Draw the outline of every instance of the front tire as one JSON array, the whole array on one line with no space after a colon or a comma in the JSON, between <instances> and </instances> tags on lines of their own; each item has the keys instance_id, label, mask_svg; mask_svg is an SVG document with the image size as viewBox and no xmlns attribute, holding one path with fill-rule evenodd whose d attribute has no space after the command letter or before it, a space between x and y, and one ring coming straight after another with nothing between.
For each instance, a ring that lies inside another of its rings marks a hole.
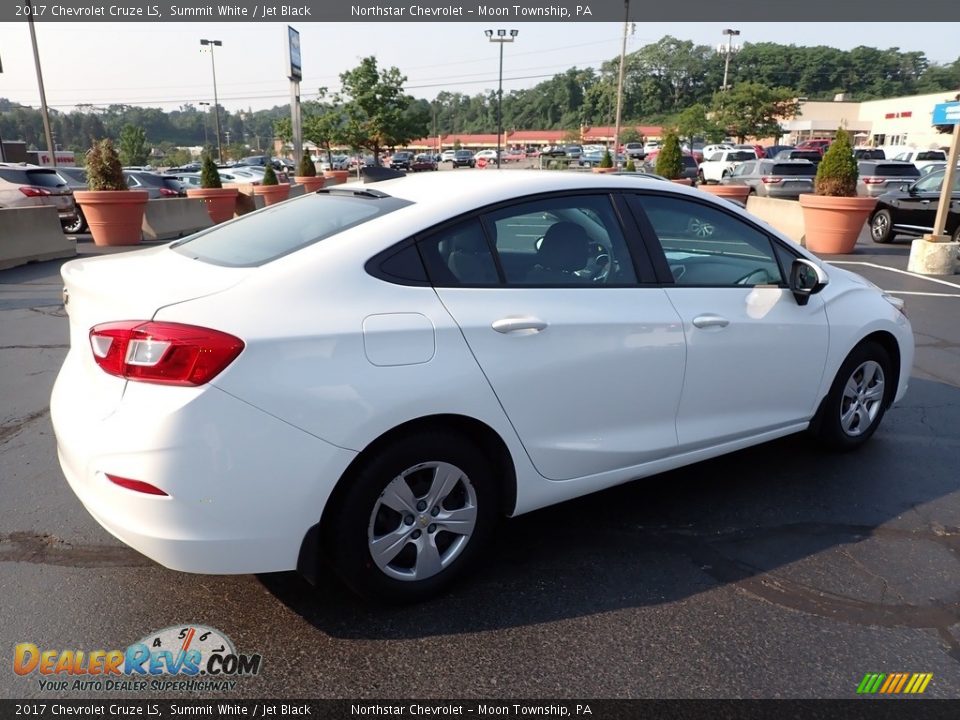
<instances>
[{"instance_id":1,"label":"front tire","mask_svg":"<svg viewBox=\"0 0 960 720\"><path fill-rule=\"evenodd\" d=\"M419 602L441 592L470 566L488 540L498 519L499 491L489 462L475 446L454 433L432 431L400 438L375 451L346 482L350 484L326 514L323 526L325 551L337 573L351 589L371 601L393 603Z\"/></svg>"},{"instance_id":2,"label":"front tire","mask_svg":"<svg viewBox=\"0 0 960 720\"><path fill-rule=\"evenodd\" d=\"M870 219L870 232L871 238L875 243L882 244L890 243L893 238L892 223L892 218L890 212L885 209L881 209L874 214Z\"/></svg>"},{"instance_id":3,"label":"front tire","mask_svg":"<svg viewBox=\"0 0 960 720\"><path fill-rule=\"evenodd\" d=\"M885 413L896 379L892 375L892 363L888 353L880 344L870 341L861 344L854 349L841 366L813 424L814 432L820 442L830 449L845 451L854 449L865 443L877 429Z\"/></svg>"}]
</instances>

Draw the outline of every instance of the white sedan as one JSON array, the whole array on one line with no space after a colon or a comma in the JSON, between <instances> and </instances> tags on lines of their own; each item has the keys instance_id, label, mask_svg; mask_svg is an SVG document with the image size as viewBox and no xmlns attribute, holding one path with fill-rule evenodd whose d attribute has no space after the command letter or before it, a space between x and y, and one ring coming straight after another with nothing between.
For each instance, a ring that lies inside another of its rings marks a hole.
<instances>
[{"instance_id":1,"label":"white sedan","mask_svg":"<svg viewBox=\"0 0 960 720\"><path fill-rule=\"evenodd\" d=\"M62 270L71 346L54 388L51 407L62 471L91 514L114 536L171 569L199 573L255 573L298 569L312 579L320 562L329 562L352 589L379 600L410 601L433 595L468 568L502 516L521 513L808 429L833 448L855 449L872 436L889 406L905 394L914 353L912 332L900 301L846 270L828 266L739 208L692 189L655 180L558 172L507 171L458 175L426 173L369 185L334 187L273 206L162 247L68 262Z\"/></svg>"}]
</instances>

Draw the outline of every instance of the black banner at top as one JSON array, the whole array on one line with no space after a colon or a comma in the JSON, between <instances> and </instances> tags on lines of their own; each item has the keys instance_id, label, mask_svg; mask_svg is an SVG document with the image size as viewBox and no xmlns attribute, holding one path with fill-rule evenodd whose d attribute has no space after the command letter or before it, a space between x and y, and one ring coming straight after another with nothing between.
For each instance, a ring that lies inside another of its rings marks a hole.
<instances>
[{"instance_id":1,"label":"black banner at top","mask_svg":"<svg viewBox=\"0 0 960 720\"><path fill-rule=\"evenodd\" d=\"M960 21L960 3L955 0L914 0L906 4L900 0L810 0L799 3L782 0L686 0L677 4L660 0L498 0L487 2L472 0L270 0L227 0L221 3L202 0L30 0L6 0L0 4L0 22L23 21L30 15L38 22L358 22L600 22L623 21L629 12L629 21L640 23L647 21L816 21L821 22L934 21L939 22Z\"/></svg>"}]
</instances>

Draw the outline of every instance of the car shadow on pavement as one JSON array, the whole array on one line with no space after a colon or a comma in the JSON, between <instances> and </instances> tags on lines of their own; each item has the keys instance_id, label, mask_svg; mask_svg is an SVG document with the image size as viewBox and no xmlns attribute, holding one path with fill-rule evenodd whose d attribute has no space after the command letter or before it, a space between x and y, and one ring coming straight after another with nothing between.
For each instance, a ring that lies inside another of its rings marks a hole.
<instances>
[{"instance_id":1,"label":"car shadow on pavement","mask_svg":"<svg viewBox=\"0 0 960 720\"><path fill-rule=\"evenodd\" d=\"M929 628L939 633L950 654L960 661L960 645L948 629L960 621L954 578L960 570L960 514L956 460L960 447L955 429L960 423L960 387L913 378L906 400L888 413L876 436L859 452L834 454L817 449L803 433L504 521L484 561L445 595L427 603L404 607L376 606L359 601L327 572L315 588L293 573L262 575L259 580L274 596L316 628L335 637L358 639L394 639L477 632L542 623L636 607L673 603L703 592L731 590L795 611L871 626Z\"/></svg>"}]
</instances>

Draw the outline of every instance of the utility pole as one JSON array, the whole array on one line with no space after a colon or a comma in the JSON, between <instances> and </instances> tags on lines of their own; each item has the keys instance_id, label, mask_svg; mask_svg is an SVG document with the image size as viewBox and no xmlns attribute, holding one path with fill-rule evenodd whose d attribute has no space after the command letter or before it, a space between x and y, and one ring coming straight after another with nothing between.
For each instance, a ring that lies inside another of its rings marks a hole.
<instances>
[{"instance_id":1,"label":"utility pole","mask_svg":"<svg viewBox=\"0 0 960 720\"><path fill-rule=\"evenodd\" d=\"M28 22L34 58L40 97L42 118L45 136L52 167L56 168L57 164L56 153L51 130L39 56L34 24L34 15L31 0L26 0L26 5L28 9Z\"/></svg>"},{"instance_id":2,"label":"utility pole","mask_svg":"<svg viewBox=\"0 0 960 720\"><path fill-rule=\"evenodd\" d=\"M203 46L209 46L213 79L215 124L217 139L218 164L223 164L223 153L221 141L221 135L219 105L217 90L214 51L214 46L222 46L222 41L218 40L201 39L199 43Z\"/></svg>"},{"instance_id":3,"label":"utility pole","mask_svg":"<svg viewBox=\"0 0 960 720\"><path fill-rule=\"evenodd\" d=\"M617 97L615 121L615 129L613 141L613 166L618 167L617 157L619 148L619 139L621 126L623 97L623 88L625 75L626 53L627 40L629 29L629 0L624 0L625 16L620 61L617 91Z\"/></svg>"},{"instance_id":4,"label":"utility pole","mask_svg":"<svg viewBox=\"0 0 960 720\"><path fill-rule=\"evenodd\" d=\"M497 100L497 169L501 167L502 111L502 89L503 67L503 53L504 43L513 42L518 34L518 30L514 29L509 30L509 37L506 29L498 29L494 37L494 31L489 29L484 32L489 41L499 44L499 74Z\"/></svg>"}]
</instances>

